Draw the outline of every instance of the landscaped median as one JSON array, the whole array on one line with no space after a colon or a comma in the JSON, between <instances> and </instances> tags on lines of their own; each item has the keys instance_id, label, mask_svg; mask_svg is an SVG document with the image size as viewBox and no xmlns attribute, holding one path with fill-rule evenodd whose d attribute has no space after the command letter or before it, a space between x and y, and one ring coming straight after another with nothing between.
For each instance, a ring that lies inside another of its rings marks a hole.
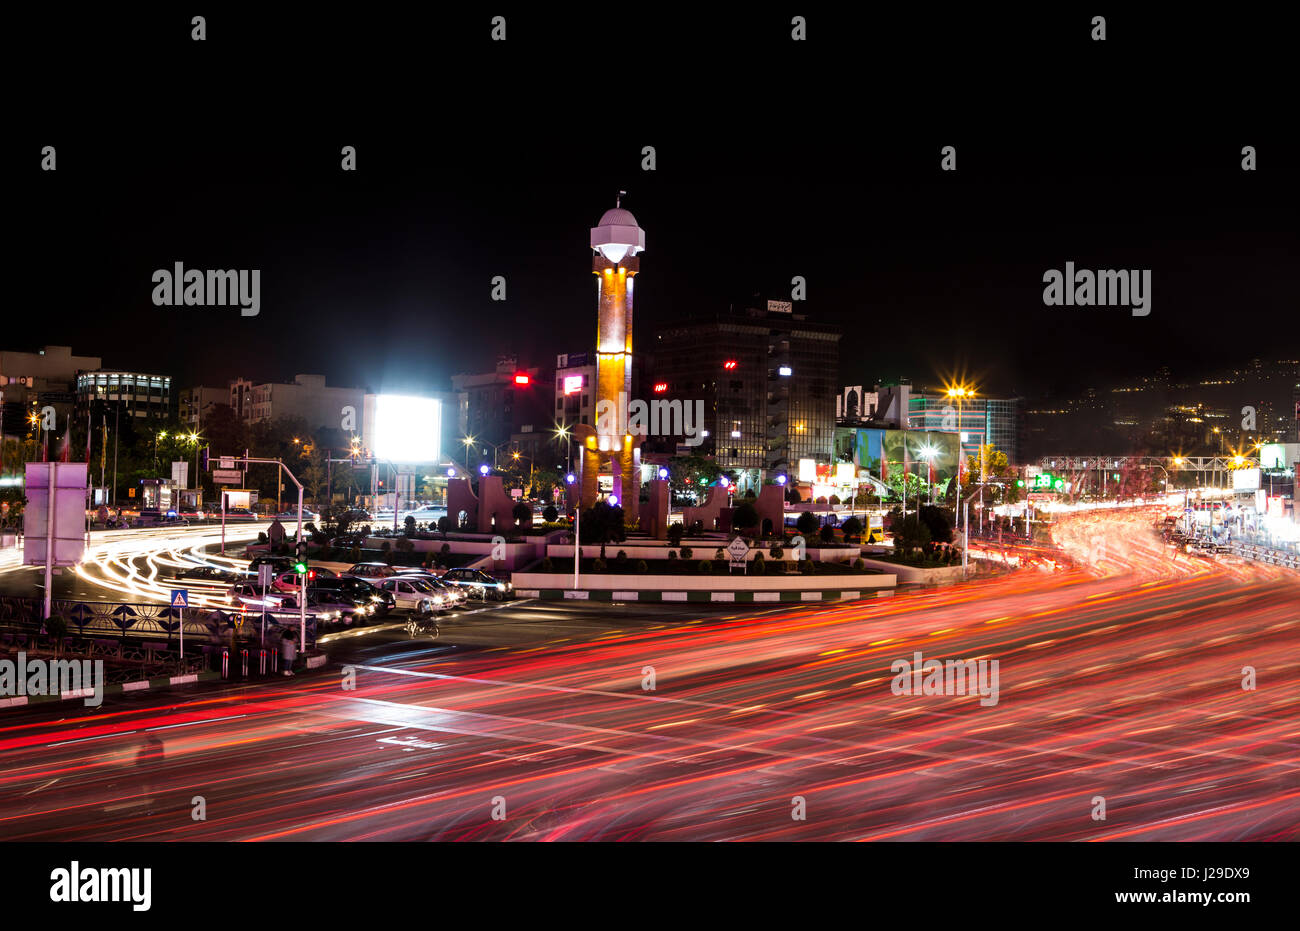
<instances>
[{"instance_id":1,"label":"landscaped median","mask_svg":"<svg viewBox=\"0 0 1300 931\"><path fill-rule=\"evenodd\" d=\"M654 590L545 589L515 589L518 597L546 599L571 599L610 602L636 601L643 602L700 602L735 603L818 602L857 600L863 598L887 597L893 594L892 588L876 590L723 591L680 590L676 591Z\"/></svg>"},{"instance_id":2,"label":"landscaped median","mask_svg":"<svg viewBox=\"0 0 1300 931\"><path fill-rule=\"evenodd\" d=\"M572 573L521 572L512 577L517 597L611 601L684 602L725 602L748 603L852 600L892 593L897 580L895 575L884 573L842 573L819 575L692 575L583 573L579 579L579 588L574 589Z\"/></svg>"}]
</instances>

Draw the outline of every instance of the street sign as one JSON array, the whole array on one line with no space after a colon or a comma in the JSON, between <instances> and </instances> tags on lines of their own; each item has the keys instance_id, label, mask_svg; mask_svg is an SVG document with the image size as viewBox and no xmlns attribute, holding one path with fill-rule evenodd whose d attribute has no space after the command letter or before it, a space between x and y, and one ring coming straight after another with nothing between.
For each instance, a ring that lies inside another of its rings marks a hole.
<instances>
[{"instance_id":1,"label":"street sign","mask_svg":"<svg viewBox=\"0 0 1300 931\"><path fill-rule=\"evenodd\" d=\"M239 485L243 479L242 472L237 469L215 469L212 474L214 483L226 485Z\"/></svg>"},{"instance_id":2,"label":"street sign","mask_svg":"<svg viewBox=\"0 0 1300 931\"><path fill-rule=\"evenodd\" d=\"M263 563L258 566L258 583L264 588L272 584L274 573L274 567L270 564Z\"/></svg>"},{"instance_id":3,"label":"street sign","mask_svg":"<svg viewBox=\"0 0 1300 931\"><path fill-rule=\"evenodd\" d=\"M221 458L220 461L219 468L222 469L227 470L235 468L234 458Z\"/></svg>"},{"instance_id":4,"label":"street sign","mask_svg":"<svg viewBox=\"0 0 1300 931\"><path fill-rule=\"evenodd\" d=\"M171 596L171 607L176 608L181 608L188 607L188 590L184 589L174 589Z\"/></svg>"},{"instance_id":5,"label":"street sign","mask_svg":"<svg viewBox=\"0 0 1300 931\"><path fill-rule=\"evenodd\" d=\"M736 537L728 545L726 550L731 558L730 564L732 568L739 567L744 568L746 564L746 557L751 547L741 537Z\"/></svg>"}]
</instances>

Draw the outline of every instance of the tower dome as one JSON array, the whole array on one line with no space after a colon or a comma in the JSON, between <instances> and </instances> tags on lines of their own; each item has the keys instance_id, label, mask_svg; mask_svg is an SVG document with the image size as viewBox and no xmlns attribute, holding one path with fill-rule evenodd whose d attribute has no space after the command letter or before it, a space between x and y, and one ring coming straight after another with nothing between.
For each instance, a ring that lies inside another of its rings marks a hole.
<instances>
[{"instance_id":1,"label":"tower dome","mask_svg":"<svg viewBox=\"0 0 1300 931\"><path fill-rule=\"evenodd\" d=\"M605 211L596 227L590 229L590 247L599 252L611 263L618 263L627 255L635 255L645 249L645 235L631 212L618 206Z\"/></svg>"}]
</instances>

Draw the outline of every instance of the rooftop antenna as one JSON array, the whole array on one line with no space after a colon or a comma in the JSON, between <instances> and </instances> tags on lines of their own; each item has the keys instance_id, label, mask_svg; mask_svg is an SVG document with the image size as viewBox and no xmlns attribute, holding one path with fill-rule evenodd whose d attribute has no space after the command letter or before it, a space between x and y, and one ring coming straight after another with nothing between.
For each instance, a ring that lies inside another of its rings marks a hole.
<instances>
[{"instance_id":1,"label":"rooftop antenna","mask_svg":"<svg viewBox=\"0 0 1300 931\"><path fill-rule=\"evenodd\" d=\"M624 190L620 190L616 199L616 208L621 207L621 196L624 196L628 193Z\"/></svg>"}]
</instances>

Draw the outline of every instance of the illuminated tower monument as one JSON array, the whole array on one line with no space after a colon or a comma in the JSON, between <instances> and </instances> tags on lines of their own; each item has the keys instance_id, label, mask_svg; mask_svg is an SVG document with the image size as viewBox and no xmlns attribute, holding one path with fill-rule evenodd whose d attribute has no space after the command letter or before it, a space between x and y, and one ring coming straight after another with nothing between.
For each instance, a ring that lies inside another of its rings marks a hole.
<instances>
[{"instance_id":1,"label":"illuminated tower monument","mask_svg":"<svg viewBox=\"0 0 1300 931\"><path fill-rule=\"evenodd\" d=\"M613 492L630 522L638 512L640 455L639 442L627 432L627 408L631 394L634 278L640 268L638 254L644 250L645 234L631 213L617 205L603 214L597 226L590 230L590 244L593 251L592 269L597 283L597 333L596 400L597 422L594 430L575 430L584 454L581 495L583 506L591 506L598 494L598 474L606 468L613 474Z\"/></svg>"}]
</instances>

